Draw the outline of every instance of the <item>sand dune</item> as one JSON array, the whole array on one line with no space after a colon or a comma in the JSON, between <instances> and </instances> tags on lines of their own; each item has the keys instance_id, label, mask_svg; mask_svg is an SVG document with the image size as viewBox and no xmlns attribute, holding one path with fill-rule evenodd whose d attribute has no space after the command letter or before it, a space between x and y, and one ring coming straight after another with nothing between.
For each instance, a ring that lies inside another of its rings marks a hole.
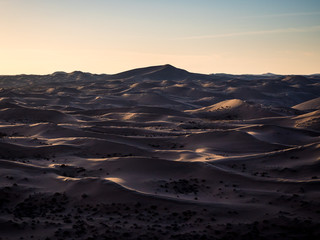
<instances>
[{"instance_id":1,"label":"sand dune","mask_svg":"<svg viewBox=\"0 0 320 240\"><path fill-rule=\"evenodd\" d=\"M320 193L320 113L319 107L320 79L318 75L306 76L285 76L269 74L261 75L197 74L168 65L135 69L114 75L85 73L77 71L71 73L57 72L47 75L0 76L0 239L319 239Z\"/></svg>"},{"instance_id":2,"label":"sand dune","mask_svg":"<svg viewBox=\"0 0 320 240\"><path fill-rule=\"evenodd\" d=\"M202 133L193 134L185 137L186 138L180 141L191 147L196 148L206 147L214 151L230 153L238 152L247 152L245 153L264 151L271 151L274 149L283 148L283 146L276 144L269 144L268 142L262 141L258 139L250 134L243 132L232 130L221 130L219 131L214 131Z\"/></svg>"},{"instance_id":3,"label":"sand dune","mask_svg":"<svg viewBox=\"0 0 320 240\"><path fill-rule=\"evenodd\" d=\"M3 120L13 122L26 122L30 123L47 122L60 123L67 122L71 122L75 120L70 116L65 115L65 114L58 111L50 110L35 109L25 108L13 108L15 109L6 108L1 111L0 119Z\"/></svg>"},{"instance_id":4,"label":"sand dune","mask_svg":"<svg viewBox=\"0 0 320 240\"><path fill-rule=\"evenodd\" d=\"M243 101L239 99L232 99L230 100L226 100L207 107L202 108L194 110L187 110L187 112L195 114L200 117L209 119L214 120L220 120L224 119L228 120L239 119L248 119L259 118L279 116L275 113L266 108L264 108L259 105L251 104Z\"/></svg>"},{"instance_id":5,"label":"sand dune","mask_svg":"<svg viewBox=\"0 0 320 240\"><path fill-rule=\"evenodd\" d=\"M289 128L280 126L270 125L256 125L258 126L247 127L240 129L250 134L256 138L266 142L287 145L303 145L309 143L320 141L320 134L315 132L302 129Z\"/></svg>"},{"instance_id":6,"label":"sand dune","mask_svg":"<svg viewBox=\"0 0 320 240\"><path fill-rule=\"evenodd\" d=\"M319 131L320 129L320 124L319 126L320 120L320 110L316 110L316 111L311 112L294 117L293 120L295 120L295 126L299 128L303 128L308 129L315 130Z\"/></svg>"},{"instance_id":7,"label":"sand dune","mask_svg":"<svg viewBox=\"0 0 320 240\"><path fill-rule=\"evenodd\" d=\"M320 108L320 97L313 99L299 104L292 107L299 110L307 111L310 110L316 110Z\"/></svg>"}]
</instances>

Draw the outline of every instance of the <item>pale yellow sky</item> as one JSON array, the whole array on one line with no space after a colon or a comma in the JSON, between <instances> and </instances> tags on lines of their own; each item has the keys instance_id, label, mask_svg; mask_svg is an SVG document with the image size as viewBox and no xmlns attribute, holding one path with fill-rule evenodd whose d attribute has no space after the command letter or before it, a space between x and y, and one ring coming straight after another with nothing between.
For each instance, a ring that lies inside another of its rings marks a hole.
<instances>
[{"instance_id":1,"label":"pale yellow sky","mask_svg":"<svg viewBox=\"0 0 320 240\"><path fill-rule=\"evenodd\" d=\"M0 74L47 74L56 71L70 72L76 70L86 71L94 73L114 73L134 68L168 63L194 72L209 73L263 73L270 72L282 74L311 74L320 72L320 1L285 0L280 2L273 0L254 0L235 1L204 0L150 1L143 0L131 1L127 0L109 1L95 0L91 1L79 0L54 1L38 0L23 1L15 0L9 1L0 1Z\"/></svg>"}]
</instances>

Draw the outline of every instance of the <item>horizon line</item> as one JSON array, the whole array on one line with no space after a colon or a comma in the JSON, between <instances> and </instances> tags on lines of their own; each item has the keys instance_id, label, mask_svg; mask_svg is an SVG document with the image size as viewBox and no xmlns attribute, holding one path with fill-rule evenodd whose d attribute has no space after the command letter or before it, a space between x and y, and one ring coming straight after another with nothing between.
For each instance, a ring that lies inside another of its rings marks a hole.
<instances>
[{"instance_id":1,"label":"horizon line","mask_svg":"<svg viewBox=\"0 0 320 240\"><path fill-rule=\"evenodd\" d=\"M32 75L41 76L52 75L56 73L61 73L68 74L76 72L86 73L98 75L114 75L118 74L137 69L141 69L151 67L159 67L169 65L173 66L175 68L185 70L191 73L209 75L221 74L230 75L264 75L269 74L281 76L290 76L299 75L303 76L320 75L320 72L304 74L299 74L283 73L285 74L275 73L271 71L270 71L262 73L237 73L217 72L206 73L196 72L190 71L186 69L177 67L171 64L164 64L160 65L153 65L141 67L137 67L135 68L129 69L114 73L104 73L106 72L100 73L94 73L94 72L78 70L74 70L69 72L61 70L58 70L51 73L40 74L34 73L29 73L9 74L1 74L0 72L0 76L11 76Z\"/></svg>"}]
</instances>

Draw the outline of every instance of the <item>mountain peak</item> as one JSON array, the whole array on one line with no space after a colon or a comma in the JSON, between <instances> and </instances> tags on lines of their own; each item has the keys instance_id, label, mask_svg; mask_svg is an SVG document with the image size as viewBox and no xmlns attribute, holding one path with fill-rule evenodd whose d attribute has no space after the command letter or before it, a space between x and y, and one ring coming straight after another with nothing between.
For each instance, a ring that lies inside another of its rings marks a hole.
<instances>
[{"instance_id":1,"label":"mountain peak","mask_svg":"<svg viewBox=\"0 0 320 240\"><path fill-rule=\"evenodd\" d=\"M177 68L170 64L164 64L166 65L162 65L166 68L172 68L177 69Z\"/></svg>"},{"instance_id":2,"label":"mountain peak","mask_svg":"<svg viewBox=\"0 0 320 240\"><path fill-rule=\"evenodd\" d=\"M110 76L112 78L118 79L122 78L126 78L130 79L135 78L148 78L156 80L167 80L184 79L192 75L194 75L193 74L183 69L181 69L177 68L172 65L168 64L164 64L166 65L161 65L142 68L139 68L127 71Z\"/></svg>"}]
</instances>

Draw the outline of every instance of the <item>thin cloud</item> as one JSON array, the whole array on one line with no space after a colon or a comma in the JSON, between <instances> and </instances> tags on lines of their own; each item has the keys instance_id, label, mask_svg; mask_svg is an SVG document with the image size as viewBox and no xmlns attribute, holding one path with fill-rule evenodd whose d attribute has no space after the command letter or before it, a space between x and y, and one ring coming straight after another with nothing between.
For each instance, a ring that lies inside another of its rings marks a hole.
<instances>
[{"instance_id":1,"label":"thin cloud","mask_svg":"<svg viewBox=\"0 0 320 240\"><path fill-rule=\"evenodd\" d=\"M287 28L283 29L263 30L257 31L237 32L230 33L216 34L211 35L193 36L185 37L182 39L191 39L189 40L196 39L207 39L224 38L241 36L260 35L264 35L275 34L280 33L278 34L285 33L295 33L312 32L316 32L320 31L320 25L316 26L300 28Z\"/></svg>"},{"instance_id":2,"label":"thin cloud","mask_svg":"<svg viewBox=\"0 0 320 240\"><path fill-rule=\"evenodd\" d=\"M297 12L293 13L287 13L271 14L263 15L247 16L242 17L242 19L260 18L266 18L283 17L290 17L307 16L320 15L320 12Z\"/></svg>"}]
</instances>

